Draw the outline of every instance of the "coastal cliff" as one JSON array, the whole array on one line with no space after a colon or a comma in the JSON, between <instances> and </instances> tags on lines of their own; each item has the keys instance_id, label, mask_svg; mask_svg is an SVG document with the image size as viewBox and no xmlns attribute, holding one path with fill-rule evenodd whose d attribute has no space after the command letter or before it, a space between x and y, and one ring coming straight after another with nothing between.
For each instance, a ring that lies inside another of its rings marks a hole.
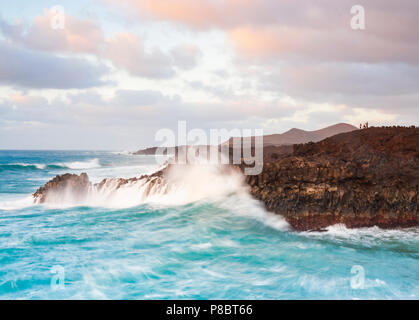
<instances>
[{"instance_id":1,"label":"coastal cliff","mask_svg":"<svg viewBox=\"0 0 419 320\"><path fill-rule=\"evenodd\" d=\"M383 228L409 227L419 225L418 187L419 183L419 128L388 127L390 128L372 128L340 134L315 143L311 143L295 145L292 154L286 154L276 160L265 161L261 175L245 177L252 195L263 202L268 210L283 215L293 228L300 230L318 230L340 222L350 228L376 226Z\"/></svg>"}]
</instances>

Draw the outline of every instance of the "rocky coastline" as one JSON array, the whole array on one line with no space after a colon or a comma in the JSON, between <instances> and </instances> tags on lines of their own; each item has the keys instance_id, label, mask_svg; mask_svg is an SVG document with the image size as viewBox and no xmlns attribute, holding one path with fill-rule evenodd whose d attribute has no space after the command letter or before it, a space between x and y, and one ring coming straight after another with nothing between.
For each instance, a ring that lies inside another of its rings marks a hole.
<instances>
[{"instance_id":1,"label":"rocky coastline","mask_svg":"<svg viewBox=\"0 0 419 320\"><path fill-rule=\"evenodd\" d=\"M249 187L251 195L262 202L267 210L283 216L295 230L303 231L312 230L322 230L328 226L340 223L352 228L377 226L381 228L398 228L419 226L419 128L411 127L386 127L358 130L333 136L319 142L267 148L264 154L263 172L255 176L246 176L245 180ZM85 173L79 175L67 174L56 177L37 190L33 195L36 203L44 203L49 193L58 191L70 187L75 195L83 196L92 185ZM155 184L167 183L164 176L170 165L154 174L128 179L117 179L118 187L131 182L141 180L148 184L151 190ZM100 189L110 180L106 179L93 186ZM243 171L245 166L237 166Z\"/></svg>"},{"instance_id":2,"label":"rocky coastline","mask_svg":"<svg viewBox=\"0 0 419 320\"><path fill-rule=\"evenodd\" d=\"M321 230L331 225L339 223L351 228L378 226L384 228L414 227L419 225L419 128L390 127L392 128L372 128L340 134L326 139L320 142L295 145L292 153L280 154L277 159L265 161L262 174L255 176L247 176L246 180L250 187L250 193L256 198L262 201L268 210L283 215L295 230Z\"/></svg>"}]
</instances>

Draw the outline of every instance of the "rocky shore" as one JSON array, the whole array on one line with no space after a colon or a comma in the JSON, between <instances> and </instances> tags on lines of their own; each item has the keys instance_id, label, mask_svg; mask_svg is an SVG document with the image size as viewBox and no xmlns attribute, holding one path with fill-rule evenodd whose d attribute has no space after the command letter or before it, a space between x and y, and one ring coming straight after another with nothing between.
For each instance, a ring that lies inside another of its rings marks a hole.
<instances>
[{"instance_id":1,"label":"rocky shore","mask_svg":"<svg viewBox=\"0 0 419 320\"><path fill-rule=\"evenodd\" d=\"M373 128L340 134L326 139L320 142L295 145L292 153L281 154L275 159L266 160L261 175L245 177L252 195L263 202L268 210L283 215L293 228L300 230L320 230L330 225L341 223L350 228L377 226L384 228L410 227L419 225L419 206L418 202L419 174L419 128Z\"/></svg>"},{"instance_id":2,"label":"rocky shore","mask_svg":"<svg viewBox=\"0 0 419 320\"><path fill-rule=\"evenodd\" d=\"M256 198L262 201L268 210L285 217L292 227L297 230L321 230L333 224L341 223L350 228L378 226L382 228L394 228L419 226L419 128L389 127L387 128L372 128L339 134L316 143L297 144L293 146L282 146L266 148L264 154L264 164L262 173L256 176L246 176L245 180L250 188L250 193ZM102 188L110 182L117 183L116 188L142 179L149 190L160 184L167 184L166 173L170 165L154 174L128 179L106 179L93 186L85 173L80 175L68 174L57 176L40 188L33 195L36 203L42 203L46 201L49 194L71 189L74 195L82 198L92 186L98 189Z\"/></svg>"},{"instance_id":3,"label":"rocky shore","mask_svg":"<svg viewBox=\"0 0 419 320\"><path fill-rule=\"evenodd\" d=\"M115 191L121 187L131 183L141 182L142 184L147 186L145 193L141 196L148 196L152 191L154 187L161 185L165 183L164 179L165 173L168 167L164 169L156 172L150 175L144 175L127 179L121 178L116 178L104 179L99 183L94 184L90 182L88 175L86 173L82 173L79 175L66 173L62 175L58 175L41 187L33 194L34 202L40 204L48 202L48 199L55 198L71 193L71 196L74 201L82 201L86 199L89 193L93 190L98 192L107 187L112 186L113 191Z\"/></svg>"}]
</instances>

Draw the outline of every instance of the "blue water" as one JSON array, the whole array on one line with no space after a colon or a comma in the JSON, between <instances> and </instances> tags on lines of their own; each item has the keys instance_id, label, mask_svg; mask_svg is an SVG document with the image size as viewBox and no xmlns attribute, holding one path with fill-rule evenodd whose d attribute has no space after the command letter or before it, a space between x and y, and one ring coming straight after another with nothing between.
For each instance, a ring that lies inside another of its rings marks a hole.
<instances>
[{"instance_id":1,"label":"blue water","mask_svg":"<svg viewBox=\"0 0 419 320\"><path fill-rule=\"evenodd\" d=\"M265 212L259 204L248 196L229 192L223 197L210 197L175 205L144 202L129 208L109 208L106 203L98 207L78 206L57 207L31 204L29 197L37 188L56 175L66 172L80 173L87 172L92 181L97 182L106 177L130 177L152 172L158 167L151 156L135 156L108 152L66 151L0 151L0 299L324 299L419 299L419 229L385 231L375 228L349 230L341 226L333 226L325 233L302 233L291 231L281 218ZM212 181L198 177L210 189ZM353 267L364 272L354 274L350 272Z\"/></svg>"}]
</instances>

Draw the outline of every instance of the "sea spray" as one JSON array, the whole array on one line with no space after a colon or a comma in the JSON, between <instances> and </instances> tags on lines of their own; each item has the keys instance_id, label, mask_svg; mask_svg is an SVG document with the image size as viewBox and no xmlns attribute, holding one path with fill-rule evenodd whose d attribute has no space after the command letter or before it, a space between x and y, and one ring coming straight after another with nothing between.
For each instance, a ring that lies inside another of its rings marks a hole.
<instances>
[{"instance_id":1,"label":"sea spray","mask_svg":"<svg viewBox=\"0 0 419 320\"><path fill-rule=\"evenodd\" d=\"M99 183L93 184L85 180L88 176L65 175L61 177L57 177L35 193L35 201L53 207L89 206L119 208L131 207L145 203L152 203L164 205L181 205L207 199L215 199L225 197L234 193L245 193L246 189L242 175L238 170L228 169L224 166L210 165L170 165L166 168L151 175L144 175L139 178L123 179L117 178L105 179Z\"/></svg>"}]
</instances>

